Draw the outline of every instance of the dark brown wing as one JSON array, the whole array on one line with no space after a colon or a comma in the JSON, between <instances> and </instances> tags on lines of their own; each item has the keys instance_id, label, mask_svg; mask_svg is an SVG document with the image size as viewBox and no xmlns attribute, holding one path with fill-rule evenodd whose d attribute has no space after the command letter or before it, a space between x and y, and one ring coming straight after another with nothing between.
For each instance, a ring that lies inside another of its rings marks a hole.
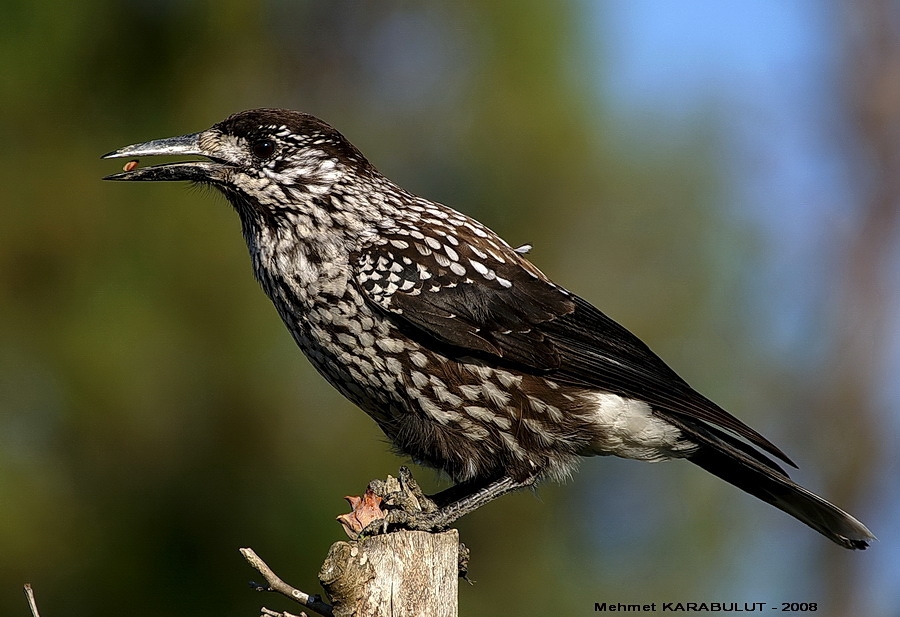
<instances>
[{"instance_id":1,"label":"dark brown wing","mask_svg":"<svg viewBox=\"0 0 900 617\"><path fill-rule=\"evenodd\" d=\"M553 342L536 326L573 311L574 303L568 295L532 274L514 284L508 277L526 274L517 264L481 257L462 246L434 248L413 238L395 238L378 246L371 247L357 256L359 267L358 284L369 300L388 312L406 331L410 329L455 349L456 355L486 355L514 365L523 365L542 372L560 368L560 357Z\"/></svg>"},{"instance_id":2,"label":"dark brown wing","mask_svg":"<svg viewBox=\"0 0 900 617\"><path fill-rule=\"evenodd\" d=\"M467 242L414 238L405 234L387 238L355 255L359 266L357 284L368 300L392 317L404 332L427 345L439 345L449 355L485 357L512 368L531 373L552 374L554 380L603 390L648 402L661 417L672 413L686 420L698 420L727 429L792 465L793 461L763 436L695 391L639 339L589 303L552 283L524 258L505 245L473 246L480 238Z\"/></svg>"}]
</instances>

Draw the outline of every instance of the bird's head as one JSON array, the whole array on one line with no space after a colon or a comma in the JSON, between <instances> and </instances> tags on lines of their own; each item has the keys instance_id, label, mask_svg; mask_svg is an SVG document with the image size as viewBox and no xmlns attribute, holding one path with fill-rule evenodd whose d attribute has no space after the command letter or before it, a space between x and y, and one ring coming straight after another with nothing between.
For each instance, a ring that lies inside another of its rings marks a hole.
<instances>
[{"instance_id":1,"label":"bird's head","mask_svg":"<svg viewBox=\"0 0 900 617\"><path fill-rule=\"evenodd\" d=\"M274 208L297 202L297 196L324 193L350 173L364 174L372 168L362 154L334 128L313 116L302 112L278 109L257 109L238 113L201 132L131 145L107 154L102 158L139 158L151 156L198 156L207 159L175 162L146 167L128 164L123 172L107 176L106 180L129 181L187 181L214 186L236 202L249 202Z\"/></svg>"}]
</instances>

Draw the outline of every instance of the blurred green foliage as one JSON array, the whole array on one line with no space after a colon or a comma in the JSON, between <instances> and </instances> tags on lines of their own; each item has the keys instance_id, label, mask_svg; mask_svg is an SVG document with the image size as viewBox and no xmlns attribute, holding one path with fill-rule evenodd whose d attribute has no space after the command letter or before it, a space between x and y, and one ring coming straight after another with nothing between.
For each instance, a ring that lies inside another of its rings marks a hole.
<instances>
[{"instance_id":1,"label":"blurred green foliage","mask_svg":"<svg viewBox=\"0 0 900 617\"><path fill-rule=\"evenodd\" d=\"M760 394L740 390L736 373L774 380L759 365L735 305L741 260L752 255L753 239L721 216L715 121L698 117L668 131L648 121L619 130L590 86L604 59L587 57L576 2L295 2L83 0L77 3L6 0L0 29L0 440L0 615L26 614L20 584L32 582L44 615L252 615L261 603L278 606L278 600L253 595L243 584L253 576L236 549L252 545L286 580L317 593L316 572L329 545L342 535L333 517L345 509L340 495L360 492L369 479L395 472L399 463L372 422L331 390L302 357L252 278L237 219L220 196L175 185L138 186L101 183L116 166L98 155L128 143L199 130L242 108L277 105L313 112L339 128L384 172L406 187L477 216L514 243L534 243L533 260L552 277L588 298L642 336L703 389L732 404L750 423L767 423L752 410ZM590 460L573 484L505 498L462 522L462 538L472 549L471 573L478 585L461 587L461 614L588 614L596 601L650 601L734 589L721 582L743 572L732 556L743 537L742 505L770 526L784 522L741 495L734 507L720 501L735 494L685 465L655 467ZM444 485L432 472L417 470L429 490Z\"/></svg>"}]
</instances>

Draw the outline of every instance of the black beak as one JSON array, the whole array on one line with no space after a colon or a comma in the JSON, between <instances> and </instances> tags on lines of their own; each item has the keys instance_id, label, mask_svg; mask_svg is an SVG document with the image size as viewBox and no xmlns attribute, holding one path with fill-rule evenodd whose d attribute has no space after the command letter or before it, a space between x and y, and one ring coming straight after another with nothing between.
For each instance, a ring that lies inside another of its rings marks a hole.
<instances>
[{"instance_id":1,"label":"black beak","mask_svg":"<svg viewBox=\"0 0 900 617\"><path fill-rule=\"evenodd\" d=\"M103 180L132 181L184 181L207 182L215 179L216 172L226 166L220 163L209 161L188 161L184 162L169 163L143 168L136 166L126 165L126 171L106 176ZM135 158L149 156L195 155L202 156L210 156L200 147L200 132L176 137L154 140L143 143L131 145L103 155L102 159L115 158Z\"/></svg>"}]
</instances>

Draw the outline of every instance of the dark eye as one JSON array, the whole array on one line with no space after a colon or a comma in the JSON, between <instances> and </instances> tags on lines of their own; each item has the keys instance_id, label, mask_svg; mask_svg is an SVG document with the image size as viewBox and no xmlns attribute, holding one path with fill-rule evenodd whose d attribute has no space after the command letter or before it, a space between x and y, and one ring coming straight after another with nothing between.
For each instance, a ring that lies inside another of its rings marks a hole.
<instances>
[{"instance_id":1,"label":"dark eye","mask_svg":"<svg viewBox=\"0 0 900 617\"><path fill-rule=\"evenodd\" d=\"M265 138L266 139L259 139L251 143L250 148L253 155L257 158L263 160L270 158L275 153L275 144L273 140Z\"/></svg>"}]
</instances>

